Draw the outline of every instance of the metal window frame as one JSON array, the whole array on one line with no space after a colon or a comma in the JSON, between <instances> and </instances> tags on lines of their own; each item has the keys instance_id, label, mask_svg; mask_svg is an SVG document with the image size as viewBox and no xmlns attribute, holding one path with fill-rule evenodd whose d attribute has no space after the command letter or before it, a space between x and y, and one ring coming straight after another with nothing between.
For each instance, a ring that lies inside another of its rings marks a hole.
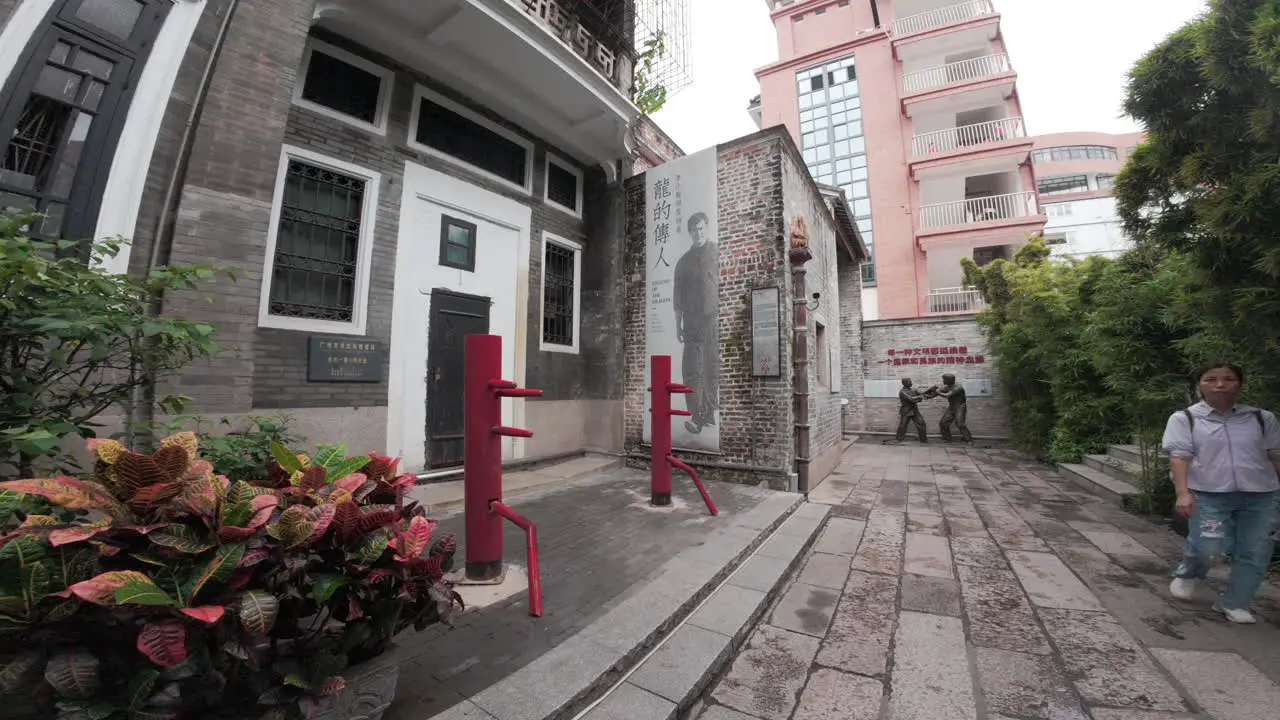
<instances>
[{"instance_id":1,"label":"metal window frame","mask_svg":"<svg viewBox=\"0 0 1280 720\"><path fill-rule=\"evenodd\" d=\"M583 245L563 237L543 231L542 236L542 247L540 255L543 269L540 273L539 314L539 347L541 351L574 354L579 354L581 341L582 261ZM546 291L546 278L545 265L548 245L554 245L573 253L573 319L572 324L573 340L570 346L546 341L545 331Z\"/></svg>"},{"instance_id":2,"label":"metal window frame","mask_svg":"<svg viewBox=\"0 0 1280 720\"><path fill-rule=\"evenodd\" d=\"M387 134L395 81L395 71L323 40L313 37L308 37L294 89L292 103L297 106L380 136ZM370 123L340 111L304 98L306 81L313 56L317 52L374 75L380 84L374 122Z\"/></svg>"},{"instance_id":3,"label":"metal window frame","mask_svg":"<svg viewBox=\"0 0 1280 720\"><path fill-rule=\"evenodd\" d=\"M264 259L257 327L307 332L363 336L367 334L368 304L373 247L375 242L381 182L381 173L317 153L301 147L284 145L281 150ZM366 182L360 225L352 321L346 322L274 315L270 313L271 284L274 274L275 257L282 211L282 203L290 160L295 160L361 179Z\"/></svg>"},{"instance_id":4,"label":"metal window frame","mask_svg":"<svg viewBox=\"0 0 1280 720\"><path fill-rule=\"evenodd\" d=\"M140 0L145 5L129 39L121 40L75 17L75 12L86 0L59 0L31 36L13 71L0 89L0 138L7 139L0 146L0 153L4 153L29 98L55 44L63 38L114 61L120 75L109 82L93 116L95 120L82 146L81 157L74 176L72 186L65 199L54 199L42 190L37 201L39 210L47 201L66 206L60 237L81 241L73 253L86 262L90 261L89 251L111 168L141 74L172 5L172 0ZM64 129L55 167L65 149L66 136L73 124ZM15 194L31 196L31 191L19 190Z\"/></svg>"},{"instance_id":5,"label":"metal window frame","mask_svg":"<svg viewBox=\"0 0 1280 720\"><path fill-rule=\"evenodd\" d=\"M518 191L526 196L532 193L535 162L533 142L450 99L420 84L415 84L410 119L406 133L406 144L412 149L440 159ZM423 100L428 101L525 149L525 174L523 182L519 184L455 156L427 145L417 139Z\"/></svg>"},{"instance_id":6,"label":"metal window frame","mask_svg":"<svg viewBox=\"0 0 1280 720\"><path fill-rule=\"evenodd\" d=\"M579 219L583 218L584 191L585 181L584 172L573 164L550 152L547 152L544 164L544 185L543 200L549 206L559 210ZM567 207L552 199L550 195L550 181L552 165L572 175L576 180L576 194L575 199L576 209Z\"/></svg>"},{"instance_id":7,"label":"metal window frame","mask_svg":"<svg viewBox=\"0 0 1280 720\"><path fill-rule=\"evenodd\" d=\"M439 266L475 273L478 239L478 224L469 221L442 213L441 220L438 262ZM468 231L470 235L470 243L467 249L467 259L462 263L456 263L448 259L447 248L451 243L448 230L452 227L459 227Z\"/></svg>"}]
</instances>

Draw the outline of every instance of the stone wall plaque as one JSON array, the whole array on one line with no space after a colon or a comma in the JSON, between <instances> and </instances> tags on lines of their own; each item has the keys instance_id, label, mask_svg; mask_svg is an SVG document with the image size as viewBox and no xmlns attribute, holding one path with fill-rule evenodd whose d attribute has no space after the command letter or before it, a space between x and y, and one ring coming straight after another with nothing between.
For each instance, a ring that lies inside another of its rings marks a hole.
<instances>
[{"instance_id":1,"label":"stone wall plaque","mask_svg":"<svg viewBox=\"0 0 1280 720\"><path fill-rule=\"evenodd\" d=\"M338 382L375 383L383 380L383 341L369 338L332 336L311 336L309 340L307 382Z\"/></svg>"},{"instance_id":2,"label":"stone wall plaque","mask_svg":"<svg viewBox=\"0 0 1280 720\"><path fill-rule=\"evenodd\" d=\"M752 368L754 377L781 377L782 338L781 325L781 308L780 289L776 287L759 288L752 290Z\"/></svg>"}]
</instances>

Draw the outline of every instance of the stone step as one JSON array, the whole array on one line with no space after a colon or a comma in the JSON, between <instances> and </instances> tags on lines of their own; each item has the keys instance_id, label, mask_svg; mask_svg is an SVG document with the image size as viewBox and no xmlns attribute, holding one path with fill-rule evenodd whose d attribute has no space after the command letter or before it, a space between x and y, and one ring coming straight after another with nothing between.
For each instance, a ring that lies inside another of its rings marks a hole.
<instances>
[{"instance_id":1,"label":"stone step","mask_svg":"<svg viewBox=\"0 0 1280 720\"><path fill-rule=\"evenodd\" d=\"M503 494L508 497L554 484L562 484L597 474L621 465L621 458L596 454L587 454L556 462L527 466L535 469L505 469L503 473ZM462 510L464 499L464 482L460 476L457 480L432 482L413 486L408 493L409 499L421 503L434 519Z\"/></svg>"},{"instance_id":2,"label":"stone step","mask_svg":"<svg viewBox=\"0 0 1280 720\"><path fill-rule=\"evenodd\" d=\"M1119 444L1109 446L1107 454L1114 458L1128 462L1141 465L1141 457L1138 446L1131 444L1127 445Z\"/></svg>"},{"instance_id":3,"label":"stone step","mask_svg":"<svg viewBox=\"0 0 1280 720\"><path fill-rule=\"evenodd\" d=\"M1141 464L1119 459L1110 455L1089 455L1084 458L1084 465L1091 468L1102 472L1112 477L1125 482L1136 484L1140 481L1142 469Z\"/></svg>"},{"instance_id":4,"label":"stone step","mask_svg":"<svg viewBox=\"0 0 1280 720\"><path fill-rule=\"evenodd\" d=\"M1057 467L1062 476L1089 491L1112 499L1119 502L1126 496L1135 495L1139 492L1135 485L1085 465L1073 464L1062 464Z\"/></svg>"},{"instance_id":5,"label":"stone step","mask_svg":"<svg viewBox=\"0 0 1280 720\"><path fill-rule=\"evenodd\" d=\"M431 720L569 720L582 716L595 720L624 717L633 720L670 719L679 708L687 708L733 654L825 525L829 507L805 502L799 494L778 493L729 523L698 546L689 548L658 569L650 579L635 586L599 619L509 676L447 710ZM710 617L714 630L685 622L694 614ZM630 680L643 672L652 678L644 689ZM728 520L722 515L706 521Z\"/></svg>"},{"instance_id":6,"label":"stone step","mask_svg":"<svg viewBox=\"0 0 1280 720\"><path fill-rule=\"evenodd\" d=\"M687 622L678 627L621 682L616 685L582 720L666 720L683 716L727 666L746 641L756 624L786 586L789 577L815 541L826 522L828 506L816 504L807 504L788 520L690 616Z\"/></svg>"}]
</instances>

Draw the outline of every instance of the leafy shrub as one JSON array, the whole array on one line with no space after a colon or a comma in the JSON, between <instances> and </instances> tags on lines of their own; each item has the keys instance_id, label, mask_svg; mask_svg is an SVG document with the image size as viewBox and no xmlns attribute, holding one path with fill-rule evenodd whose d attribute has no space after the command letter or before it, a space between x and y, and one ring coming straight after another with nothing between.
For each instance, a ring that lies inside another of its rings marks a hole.
<instances>
[{"instance_id":1,"label":"leafy shrub","mask_svg":"<svg viewBox=\"0 0 1280 720\"><path fill-rule=\"evenodd\" d=\"M272 444L292 446L305 439L293 433L288 416L247 418L243 427L220 435L196 430L203 457L211 463L216 474L227 476L231 480L261 481L268 478L269 464L273 460ZM223 417L218 424L225 427L233 427L232 421Z\"/></svg>"},{"instance_id":2,"label":"leafy shrub","mask_svg":"<svg viewBox=\"0 0 1280 720\"><path fill-rule=\"evenodd\" d=\"M114 440L91 440L89 446L97 461L92 479L61 477L0 482L0 687L5 697L22 697L30 703L26 717L51 717L55 703L62 719L307 717L319 698L342 691L344 668L385 652L397 632L449 620L462 602L445 580L456 546L452 535L432 540L435 524L420 506L403 501L414 476L396 474L398 460L381 456L347 457L342 446L323 447L312 459L294 454L278 443L263 481L229 481L198 456L196 436L189 432L168 436L152 456L131 452Z\"/></svg>"},{"instance_id":3,"label":"leafy shrub","mask_svg":"<svg viewBox=\"0 0 1280 720\"><path fill-rule=\"evenodd\" d=\"M0 212L0 478L30 477L40 459L55 459L63 467L75 467L74 460L62 453L61 439L74 433L87 438L95 436L95 419L107 411L123 407L146 379L139 368L148 367L157 381L171 375L195 359L217 353L213 325L171 317L149 317L148 307L154 293L192 288L216 275L212 267L179 265L157 268L147 277L112 274L76 252L81 244L70 241L46 241L30 237L26 228L38 221L38 216ZM109 239L89 246L89 256L98 260L116 255L122 243ZM168 396L156 401L164 412L181 412L182 397Z\"/></svg>"}]
</instances>

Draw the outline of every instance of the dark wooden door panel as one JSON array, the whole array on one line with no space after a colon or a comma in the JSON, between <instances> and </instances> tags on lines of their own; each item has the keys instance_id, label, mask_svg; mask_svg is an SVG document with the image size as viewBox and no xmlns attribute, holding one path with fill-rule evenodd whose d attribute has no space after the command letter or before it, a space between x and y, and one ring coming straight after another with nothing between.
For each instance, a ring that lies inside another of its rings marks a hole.
<instances>
[{"instance_id":1,"label":"dark wooden door panel","mask_svg":"<svg viewBox=\"0 0 1280 720\"><path fill-rule=\"evenodd\" d=\"M427 432L427 464L431 469L460 465L463 461L465 346L465 336L475 334L488 334L491 299L435 290L432 294L428 345Z\"/></svg>"}]
</instances>

